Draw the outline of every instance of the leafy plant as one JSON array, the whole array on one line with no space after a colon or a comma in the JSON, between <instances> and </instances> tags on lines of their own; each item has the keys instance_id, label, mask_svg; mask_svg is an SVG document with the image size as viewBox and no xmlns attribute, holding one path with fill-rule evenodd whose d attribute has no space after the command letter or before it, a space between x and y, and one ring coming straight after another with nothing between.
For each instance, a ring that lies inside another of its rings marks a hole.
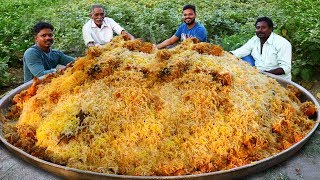
<instances>
[{"instance_id":1,"label":"leafy plant","mask_svg":"<svg viewBox=\"0 0 320 180\"><path fill-rule=\"evenodd\" d=\"M192 1L178 0L174 1L158 0L125 0L121 1L115 0L85 0L81 1L71 0L67 1L59 0L53 1L45 0L41 1L33 0L26 1L20 0L3 0L0 9L0 70L0 86L3 86L9 77L7 71L9 67L17 66L21 61L24 51L34 43L34 39L31 30L32 26L39 21L47 21L52 23L55 28L55 39L54 48L59 49L72 56L83 56L85 52L85 47L82 38L82 26L89 18L89 8L91 4L98 3L103 4L106 8L107 14L137 38L141 38L152 43L158 43L172 36L175 32L178 26L183 22L182 17L182 6L189 3L196 5L197 9L197 20L207 28L209 42L221 45L227 51L233 50L239 47L254 35L254 23L257 17L262 16L270 16L277 26L275 32L285 37L292 43L293 49L293 67L292 72L294 79L312 79L314 73L320 69L320 59L318 58L320 49L320 30L318 21L320 18L317 7L320 7L320 2L312 0L299 0L295 1L285 0L278 1L274 0L257 1L251 0L230 0L220 1L200 0Z\"/></svg>"}]
</instances>

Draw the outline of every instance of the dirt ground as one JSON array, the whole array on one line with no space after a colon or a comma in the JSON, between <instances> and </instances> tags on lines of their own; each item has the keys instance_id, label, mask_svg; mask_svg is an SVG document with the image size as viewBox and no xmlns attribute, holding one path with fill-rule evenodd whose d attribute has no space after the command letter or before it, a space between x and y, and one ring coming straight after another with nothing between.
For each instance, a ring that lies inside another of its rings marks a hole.
<instances>
[{"instance_id":1,"label":"dirt ground","mask_svg":"<svg viewBox=\"0 0 320 180\"><path fill-rule=\"evenodd\" d=\"M9 73L12 78L10 82L11 82L9 86L5 87L0 89L0 98L4 96L6 92L10 91L10 90L15 88L22 84L23 84L23 69L22 65L20 65L16 68L9 68L8 73L9 71Z\"/></svg>"}]
</instances>

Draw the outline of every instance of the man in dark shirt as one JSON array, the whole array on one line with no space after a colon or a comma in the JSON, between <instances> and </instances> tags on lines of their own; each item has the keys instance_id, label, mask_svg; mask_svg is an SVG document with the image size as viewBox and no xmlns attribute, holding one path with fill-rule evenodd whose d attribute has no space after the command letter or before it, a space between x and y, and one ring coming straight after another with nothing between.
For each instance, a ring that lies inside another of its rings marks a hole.
<instances>
[{"instance_id":1,"label":"man in dark shirt","mask_svg":"<svg viewBox=\"0 0 320 180\"><path fill-rule=\"evenodd\" d=\"M51 49L52 43L53 45L54 39L53 34L54 28L51 24L44 22L38 22L33 28L33 32L35 36L35 45L32 46L25 51L23 59L24 78L24 82L27 82L31 80L35 77L39 77L50 73L54 73L59 70L63 70L74 62L75 58L65 55L62 51Z\"/></svg>"}]
</instances>

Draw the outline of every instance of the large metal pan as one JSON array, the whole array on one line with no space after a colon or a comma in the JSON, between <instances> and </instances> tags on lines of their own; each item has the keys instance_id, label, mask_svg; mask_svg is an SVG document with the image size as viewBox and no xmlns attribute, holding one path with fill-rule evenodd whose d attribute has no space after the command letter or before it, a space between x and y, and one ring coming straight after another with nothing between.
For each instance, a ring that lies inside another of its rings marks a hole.
<instances>
[{"instance_id":1,"label":"large metal pan","mask_svg":"<svg viewBox=\"0 0 320 180\"><path fill-rule=\"evenodd\" d=\"M227 170L219 171L210 173L206 173L194 175L172 176L136 176L116 175L112 175L93 172L80 170L59 165L34 157L18 148L14 146L7 142L3 135L2 130L2 125L0 121L0 139L9 150L22 159L34 165L35 166L62 177L69 179L138 179L195 179L199 180L206 179L206 180L213 179L231 179L243 177L264 170L285 160L297 152L308 140L314 132L319 124L320 120L319 109L319 104L312 94L305 89L301 86L295 83L271 74L265 73L267 75L275 79L283 86L290 84L294 86L299 89L302 93L302 101L312 101L318 108L316 119L315 118L316 123L312 130L298 143L287 149L278 154L247 165ZM0 101L0 109L4 114L8 108L11 104L13 97L18 93L26 89L30 86L32 82L29 82L22 85L11 91L3 97Z\"/></svg>"}]
</instances>

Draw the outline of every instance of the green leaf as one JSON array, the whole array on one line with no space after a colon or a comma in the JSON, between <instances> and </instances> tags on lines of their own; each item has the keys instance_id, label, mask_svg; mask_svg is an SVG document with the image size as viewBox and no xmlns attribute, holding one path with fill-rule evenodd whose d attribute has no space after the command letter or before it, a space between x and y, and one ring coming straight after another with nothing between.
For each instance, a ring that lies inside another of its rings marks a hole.
<instances>
[{"instance_id":1,"label":"green leaf","mask_svg":"<svg viewBox=\"0 0 320 180\"><path fill-rule=\"evenodd\" d=\"M306 68L302 69L300 73L301 77L305 80L311 80L314 73L315 72L311 69L309 68Z\"/></svg>"}]
</instances>

